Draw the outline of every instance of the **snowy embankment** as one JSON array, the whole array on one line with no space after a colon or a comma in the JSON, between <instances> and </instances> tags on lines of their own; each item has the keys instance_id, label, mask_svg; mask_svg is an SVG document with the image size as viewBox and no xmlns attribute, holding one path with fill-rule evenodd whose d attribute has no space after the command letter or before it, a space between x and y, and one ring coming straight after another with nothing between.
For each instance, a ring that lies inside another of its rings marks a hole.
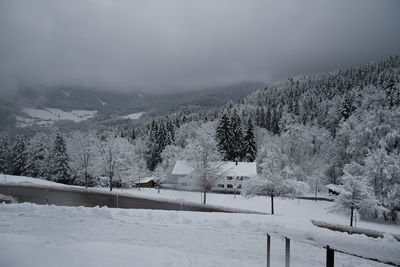
<instances>
[{"instance_id":1,"label":"snowy embankment","mask_svg":"<svg viewBox=\"0 0 400 267\"><path fill-rule=\"evenodd\" d=\"M283 216L271 216L248 214L208 213L144 210L131 210L96 208L44 206L29 204L2 204L0 208L0 266L97 266L236 266L265 266L266 245L265 233L281 233L289 236L295 240L299 239L320 242L372 257L380 257L400 264L400 243L391 239L373 239L358 235L353 236L322 229L314 228L307 230L300 225L288 227ZM291 259L294 266L325 266L325 250L308 244L292 241L291 246ZM385 266L385 265L342 254L335 254L335 266ZM284 243L282 238L272 235L272 266L282 265L284 257Z\"/></svg>"}]
</instances>

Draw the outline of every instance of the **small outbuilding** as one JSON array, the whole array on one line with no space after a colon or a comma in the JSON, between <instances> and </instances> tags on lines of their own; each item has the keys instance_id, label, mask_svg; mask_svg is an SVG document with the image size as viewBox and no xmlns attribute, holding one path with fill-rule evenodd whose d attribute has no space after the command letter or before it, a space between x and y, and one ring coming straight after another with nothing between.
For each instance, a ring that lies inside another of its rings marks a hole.
<instances>
[{"instance_id":1,"label":"small outbuilding","mask_svg":"<svg viewBox=\"0 0 400 267\"><path fill-rule=\"evenodd\" d=\"M343 186L341 185L330 184L326 185L326 187L327 188L330 195L338 195L342 192L343 188Z\"/></svg>"},{"instance_id":2,"label":"small outbuilding","mask_svg":"<svg viewBox=\"0 0 400 267\"><path fill-rule=\"evenodd\" d=\"M157 178L153 176L151 177L146 177L138 179L135 183L136 187L149 188L154 188L156 186L157 182Z\"/></svg>"}]
</instances>

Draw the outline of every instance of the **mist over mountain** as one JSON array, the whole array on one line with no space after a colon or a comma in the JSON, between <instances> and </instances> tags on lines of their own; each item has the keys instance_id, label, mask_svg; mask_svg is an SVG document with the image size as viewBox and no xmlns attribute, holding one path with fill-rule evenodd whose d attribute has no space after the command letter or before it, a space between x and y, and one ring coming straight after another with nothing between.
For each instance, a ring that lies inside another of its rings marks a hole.
<instances>
[{"instance_id":1,"label":"mist over mountain","mask_svg":"<svg viewBox=\"0 0 400 267\"><path fill-rule=\"evenodd\" d=\"M120 118L125 115L138 112L145 112L146 116L150 117L187 110L195 111L197 109L207 107L215 107L224 104L229 101L236 101L263 87L265 83L257 82L245 82L227 86L190 91L167 93L125 92L117 91L105 91L88 88L68 87L61 87L54 89L32 88L26 88L19 90L12 99L5 99L1 100L0 113L1 122L0 127L5 128L12 128L18 126L17 120L16 116L30 116L29 112L23 112L23 108L32 108L40 110L48 108L53 109L58 109L67 112L74 110L78 110L97 111L95 118L97 122L112 119Z\"/></svg>"}]
</instances>

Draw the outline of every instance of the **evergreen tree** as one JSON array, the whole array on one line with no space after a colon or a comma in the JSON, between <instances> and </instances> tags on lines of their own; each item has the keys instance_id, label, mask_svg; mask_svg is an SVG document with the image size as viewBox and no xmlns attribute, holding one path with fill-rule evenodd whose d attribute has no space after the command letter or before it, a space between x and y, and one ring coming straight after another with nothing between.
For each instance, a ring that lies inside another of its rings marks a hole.
<instances>
[{"instance_id":1,"label":"evergreen tree","mask_svg":"<svg viewBox=\"0 0 400 267\"><path fill-rule=\"evenodd\" d=\"M268 129L266 130L271 131L271 114L270 109L266 109L268 110L265 112L264 120L262 126L262 127Z\"/></svg>"},{"instance_id":2,"label":"evergreen tree","mask_svg":"<svg viewBox=\"0 0 400 267\"><path fill-rule=\"evenodd\" d=\"M243 159L245 155L244 144L243 132L241 122L241 120L235 109L231 116L231 122L230 129L232 137L232 153L230 156L229 160L241 160Z\"/></svg>"},{"instance_id":3,"label":"evergreen tree","mask_svg":"<svg viewBox=\"0 0 400 267\"><path fill-rule=\"evenodd\" d=\"M147 166L150 171L154 171L157 165L162 162L162 158L161 154L167 145L172 145L173 141L172 133L173 127L171 123L171 131L168 130L168 123L164 123L162 120L157 122L153 121L152 124L149 135L149 141L147 155L146 160Z\"/></svg>"},{"instance_id":4,"label":"evergreen tree","mask_svg":"<svg viewBox=\"0 0 400 267\"><path fill-rule=\"evenodd\" d=\"M6 173L9 171L10 167L10 152L9 147L10 143L7 135L0 135L0 173Z\"/></svg>"},{"instance_id":5,"label":"evergreen tree","mask_svg":"<svg viewBox=\"0 0 400 267\"><path fill-rule=\"evenodd\" d=\"M70 173L70 169L68 163L68 156L66 152L66 147L65 142L63 136L59 133L57 133L54 143L52 151L50 161L51 159L50 166L50 174L52 179L58 182L66 184L72 184Z\"/></svg>"},{"instance_id":6,"label":"evergreen tree","mask_svg":"<svg viewBox=\"0 0 400 267\"><path fill-rule=\"evenodd\" d=\"M38 134L31 138L27 147L27 160L25 169L25 175L33 177L45 177L47 174L47 165L46 158L48 154L47 141L47 137L43 134Z\"/></svg>"},{"instance_id":7,"label":"evergreen tree","mask_svg":"<svg viewBox=\"0 0 400 267\"><path fill-rule=\"evenodd\" d=\"M278 112L275 110L274 109L271 120L270 127L269 131L274 134L280 134L280 130L279 123L280 120L278 116Z\"/></svg>"},{"instance_id":8,"label":"evergreen tree","mask_svg":"<svg viewBox=\"0 0 400 267\"><path fill-rule=\"evenodd\" d=\"M26 152L26 147L24 139L20 136L17 136L12 149L11 168L11 173L14 175L23 175L25 171L26 159L27 159Z\"/></svg>"},{"instance_id":9,"label":"evergreen tree","mask_svg":"<svg viewBox=\"0 0 400 267\"><path fill-rule=\"evenodd\" d=\"M247 125L246 132L244 139L245 155L245 160L249 162L253 162L255 160L257 152L257 150L255 138L253 125L251 120L249 120Z\"/></svg>"},{"instance_id":10,"label":"evergreen tree","mask_svg":"<svg viewBox=\"0 0 400 267\"><path fill-rule=\"evenodd\" d=\"M231 131L230 120L227 114L224 114L219 121L217 127L216 132L217 146L224 160L228 160L231 158L232 150L232 136Z\"/></svg>"},{"instance_id":11,"label":"evergreen tree","mask_svg":"<svg viewBox=\"0 0 400 267\"><path fill-rule=\"evenodd\" d=\"M354 95L348 92L348 93L345 94L344 99L340 108L340 114L342 119L346 120L349 118L352 113L356 108L355 106Z\"/></svg>"}]
</instances>

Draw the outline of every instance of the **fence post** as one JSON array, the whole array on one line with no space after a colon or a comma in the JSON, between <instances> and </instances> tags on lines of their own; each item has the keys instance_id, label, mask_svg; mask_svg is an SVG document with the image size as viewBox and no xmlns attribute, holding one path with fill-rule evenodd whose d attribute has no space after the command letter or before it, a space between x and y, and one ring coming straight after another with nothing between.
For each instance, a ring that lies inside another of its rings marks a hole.
<instances>
[{"instance_id":1,"label":"fence post","mask_svg":"<svg viewBox=\"0 0 400 267\"><path fill-rule=\"evenodd\" d=\"M266 263L267 267L270 267L270 244L271 244L270 240L270 236L271 235L267 234L267 259L266 257L267 262Z\"/></svg>"},{"instance_id":2,"label":"fence post","mask_svg":"<svg viewBox=\"0 0 400 267\"><path fill-rule=\"evenodd\" d=\"M285 238L285 267L290 267L290 239L286 237Z\"/></svg>"},{"instance_id":3,"label":"fence post","mask_svg":"<svg viewBox=\"0 0 400 267\"><path fill-rule=\"evenodd\" d=\"M328 246L327 246L326 263L326 267L334 267L334 250L333 250Z\"/></svg>"}]
</instances>

